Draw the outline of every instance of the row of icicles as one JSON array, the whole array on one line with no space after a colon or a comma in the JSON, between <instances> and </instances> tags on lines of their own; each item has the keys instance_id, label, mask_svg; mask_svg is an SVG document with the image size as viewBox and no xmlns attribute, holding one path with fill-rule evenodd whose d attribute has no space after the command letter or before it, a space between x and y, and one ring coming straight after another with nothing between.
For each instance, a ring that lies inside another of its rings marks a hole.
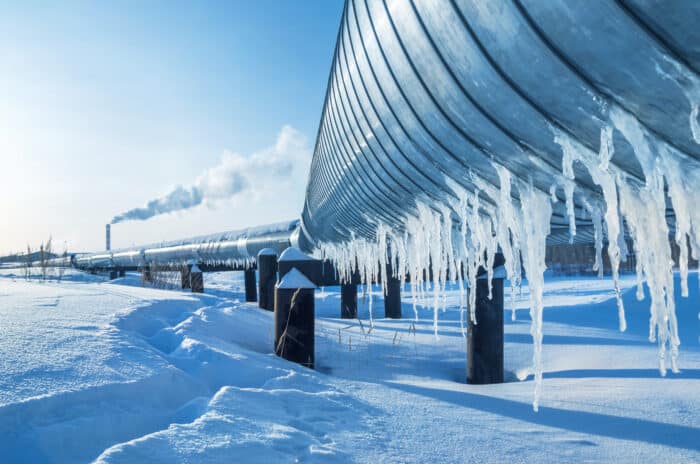
<instances>
[{"instance_id":1,"label":"row of icicles","mask_svg":"<svg viewBox=\"0 0 700 464\"><path fill-rule=\"evenodd\" d=\"M533 408L538 409L542 378L542 322L546 240L550 232L551 204L557 201L556 190L563 189L572 237L576 234L574 193L589 214L594 230L596 257L594 267L602 277L603 267L602 254L605 234L619 313L619 329L624 332L626 324L619 283L619 266L628 253L624 235L631 237L636 257L637 298L644 299L643 282L647 284L651 295L649 341L658 341L660 374L665 376L668 361L673 372L678 372L677 362L679 341L674 302L673 264L666 213L666 186L675 217L675 240L681 251L679 265L683 297L688 295L688 247L695 259L700 258L700 208L692 206L700 204L700 166L693 160L650 135L634 116L614 106L609 112L610 123L601 129L599 153L595 153L566 134L555 129L555 141L563 151L562 171L548 195L510 173L506 167L493 162L500 181L498 189L471 173L470 178L478 188L475 192L465 191L454 181L447 179L454 198L442 204L417 204L417 214L405 216L402 233L398 233L382 224L377 225L375 242L357 238L341 244L321 244L318 255L335 263L343 280L358 270L364 283L380 283L386 288L385 268L389 263L402 284L408 274L415 313L416 301L432 291L435 333L437 337L439 308L444 309L446 282L456 282L460 289L460 310L463 333L466 307L470 318L475 324L475 292L466 292L464 286L475 288L477 272L481 266L487 271L490 285L494 270L492 264L498 250L504 254L506 278L510 281L513 298L520 285L523 272L528 281L535 384ZM617 130L631 145L644 173L644 183L632 179L610 161L614 154L613 129ZM575 161L583 165L602 192L602 198L576 188L573 166ZM489 204L479 201L482 194L492 199ZM432 262L433 282L426 282ZM512 188L517 190L519 201L512 197ZM372 318L371 291L369 309Z\"/></svg>"}]
</instances>

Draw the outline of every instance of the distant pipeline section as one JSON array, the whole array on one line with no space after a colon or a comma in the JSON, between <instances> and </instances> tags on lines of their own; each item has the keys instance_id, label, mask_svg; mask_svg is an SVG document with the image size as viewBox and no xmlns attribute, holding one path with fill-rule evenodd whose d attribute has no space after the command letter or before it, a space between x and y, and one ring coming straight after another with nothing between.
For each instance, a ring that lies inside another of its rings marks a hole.
<instances>
[{"instance_id":1,"label":"distant pipeline section","mask_svg":"<svg viewBox=\"0 0 700 464\"><path fill-rule=\"evenodd\" d=\"M50 267L73 267L81 270L99 272L119 270L126 271L133 271L150 267L167 268L178 268L188 265L195 264L204 271L242 270L255 267L257 254L261 249L269 248L279 254L297 241L299 220L290 221L220 233L135 247L81 254L70 254L63 257L47 260L46 265Z\"/></svg>"}]
</instances>

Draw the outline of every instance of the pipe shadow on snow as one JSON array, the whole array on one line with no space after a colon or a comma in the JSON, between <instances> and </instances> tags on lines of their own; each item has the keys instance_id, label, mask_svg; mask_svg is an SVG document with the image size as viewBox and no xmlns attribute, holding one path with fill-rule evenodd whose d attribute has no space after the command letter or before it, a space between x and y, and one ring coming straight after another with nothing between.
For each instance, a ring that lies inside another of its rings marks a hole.
<instances>
[{"instance_id":1,"label":"pipe shadow on snow","mask_svg":"<svg viewBox=\"0 0 700 464\"><path fill-rule=\"evenodd\" d=\"M700 428L641 419L622 417L605 414L540 406L539 412L535 413L530 404L463 391L453 391L389 382L389 387L409 393L432 398L436 400L450 403L463 408L476 410L543 426L568 430L573 432L624 440L636 441L690 450L700 450L698 439L700 435Z\"/></svg>"},{"instance_id":2,"label":"pipe shadow on snow","mask_svg":"<svg viewBox=\"0 0 700 464\"><path fill-rule=\"evenodd\" d=\"M578 335L550 335L545 332L543 338L543 342L545 346L550 344L555 345L594 345L617 346L655 346L646 340L641 340L632 338L610 337L576 336ZM532 335L523 333L505 333L505 343L512 343L532 345Z\"/></svg>"},{"instance_id":3,"label":"pipe shadow on snow","mask_svg":"<svg viewBox=\"0 0 700 464\"><path fill-rule=\"evenodd\" d=\"M648 287L644 283L644 299L640 301L636 299L636 286L630 286L621 290L627 317L627 331L614 337L564 336L547 334L546 323L558 323L576 327L587 327L617 331L619 326L618 314L614 294L611 289L599 290L581 290L587 297L594 297L609 294L609 298L584 303L567 305L545 306L544 315L545 328L544 343L583 345L606 345L635 346L648 345L650 296ZM674 276L674 293L679 330L684 349L700 349L700 339L697 335L699 328L697 302L700 298L700 286L695 285L696 274L691 273L688 284L689 297L681 297L680 277L677 272ZM402 312L404 319L398 320L383 319L383 297L378 294L373 303L375 317L385 323L397 326L391 329L401 332L408 330L408 325L413 319L414 311L412 302L404 300L402 304ZM519 343L532 343L530 335L508 333L508 326L515 324L530 324L529 312L524 308L519 308L517 312L517 321L510 321L510 308L505 308L506 342ZM423 300L416 305L419 317L416 327L417 333L432 334L432 326L433 308ZM439 327L460 327L457 311L439 312ZM575 296L581 292L575 289L550 289L545 291L545 297L568 295ZM363 319L369 319L368 305L358 297L358 316ZM325 317L336 317L335 310L325 306L316 314ZM440 336L462 336L459 334L441 333ZM408 288L403 288L404 295L408 294Z\"/></svg>"},{"instance_id":4,"label":"pipe shadow on snow","mask_svg":"<svg viewBox=\"0 0 700 464\"><path fill-rule=\"evenodd\" d=\"M644 379L675 380L700 379L700 369L682 369L679 374L670 373L665 377L660 376L658 369L576 369L572 370L568 370L549 372L544 374L546 378L634 378Z\"/></svg>"},{"instance_id":5,"label":"pipe shadow on snow","mask_svg":"<svg viewBox=\"0 0 700 464\"><path fill-rule=\"evenodd\" d=\"M220 298L228 300L232 302L243 302L245 297L244 293L235 288L229 290L220 288L212 287L206 287L205 290L205 294L211 295Z\"/></svg>"},{"instance_id":6,"label":"pipe shadow on snow","mask_svg":"<svg viewBox=\"0 0 700 464\"><path fill-rule=\"evenodd\" d=\"M614 330L618 330L619 322L615 298L601 302L569 306L557 306L545 307L543 318L545 323L558 323L576 326ZM674 274L674 296L679 334L682 344L681 350L688 349L697 350L700 346L698 312L697 302L700 298L699 286L694 283L695 275L691 275L688 282L689 297L681 297L680 280L679 274ZM627 325L627 331L622 335L628 340L610 339L611 344L632 344L637 343L629 336L634 336L641 344L654 345L647 341L649 333L649 308L651 304L651 299L648 286L644 284L644 299L640 301L636 297L636 286L623 289L622 297L625 309ZM530 318L526 311L518 311L518 318L529 322ZM545 325L545 344L548 338ZM606 344L599 341L591 344Z\"/></svg>"}]
</instances>

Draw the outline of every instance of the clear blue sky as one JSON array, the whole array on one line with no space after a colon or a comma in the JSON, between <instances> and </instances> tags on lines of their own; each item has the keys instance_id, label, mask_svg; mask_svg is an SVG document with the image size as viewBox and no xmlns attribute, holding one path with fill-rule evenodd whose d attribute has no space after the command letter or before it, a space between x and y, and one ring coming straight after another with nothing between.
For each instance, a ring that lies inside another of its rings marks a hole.
<instances>
[{"instance_id":1,"label":"clear blue sky","mask_svg":"<svg viewBox=\"0 0 700 464\"><path fill-rule=\"evenodd\" d=\"M286 125L293 128L296 149L310 153L319 120L342 7L342 0L288 1L233 1L0 2L0 215L2 219L0 254L39 243L52 233L55 241L75 250L102 249L104 224L114 215L168 193L176 185L190 185L208 169L217 166L226 150L242 159L271 150ZM114 241L117 246L217 231L298 217L306 178L285 184L288 194L257 192L141 222L120 223L114 227Z\"/></svg>"}]
</instances>

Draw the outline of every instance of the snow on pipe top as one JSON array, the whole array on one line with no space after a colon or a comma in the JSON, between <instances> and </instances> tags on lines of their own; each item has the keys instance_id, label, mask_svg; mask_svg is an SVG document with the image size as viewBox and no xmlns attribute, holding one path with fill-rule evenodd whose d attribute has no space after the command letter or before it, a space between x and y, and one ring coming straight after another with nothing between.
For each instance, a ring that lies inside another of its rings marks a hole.
<instances>
[{"instance_id":1,"label":"snow on pipe top","mask_svg":"<svg viewBox=\"0 0 700 464\"><path fill-rule=\"evenodd\" d=\"M671 239L681 248L680 268L683 295L687 295L688 246L695 258L700 257L700 210L691 206L700 200L700 50L700 2L599 1L593 9L583 2L519 0L483 2L475 0L428 1L348 0L343 12L300 223L300 243L335 261L343 276L358 267L366 282L383 279L381 270L390 259L399 278L410 274L413 292L429 291L423 279L430 264L437 281L431 286L437 311L446 280L464 280L473 285L480 265L489 270L497 249L506 257L506 273L516 289L524 270L530 289L537 405L541 376L542 279L546 242L577 241L595 242L597 271L602 274L602 254L607 247L616 288L621 331L626 325L617 276L620 262L632 250L636 255L640 299L644 280L651 293L650 341L658 340L661 374L665 374L667 359L677 372L678 339L673 298ZM465 303L474 318L473 291ZM624 237L631 237L634 249L628 251Z\"/></svg>"}]
</instances>

